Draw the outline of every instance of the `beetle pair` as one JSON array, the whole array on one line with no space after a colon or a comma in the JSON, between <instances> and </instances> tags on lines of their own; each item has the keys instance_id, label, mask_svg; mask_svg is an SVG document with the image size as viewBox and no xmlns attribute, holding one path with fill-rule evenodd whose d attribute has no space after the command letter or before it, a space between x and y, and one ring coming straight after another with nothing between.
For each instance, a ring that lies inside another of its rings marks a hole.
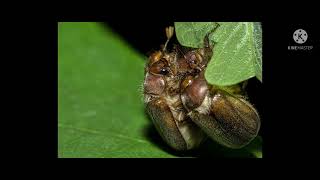
<instances>
[{"instance_id":1,"label":"beetle pair","mask_svg":"<svg viewBox=\"0 0 320 180\"><path fill-rule=\"evenodd\" d=\"M206 67L212 56L212 47L209 42L208 35L204 40L204 48L193 49L180 46L176 46L170 52L165 48L173 33L173 29L169 28L166 31L168 40L162 50L154 52L149 58L145 68L144 93L144 100L146 109L154 124L158 132L166 143L174 149L179 150L186 150L193 149L199 146L205 139L208 136L220 144L230 148L240 148L246 145L257 136L260 126L260 119L256 110L246 99L241 88L238 92L231 93L209 84L205 79L204 74Z\"/></svg>"}]
</instances>

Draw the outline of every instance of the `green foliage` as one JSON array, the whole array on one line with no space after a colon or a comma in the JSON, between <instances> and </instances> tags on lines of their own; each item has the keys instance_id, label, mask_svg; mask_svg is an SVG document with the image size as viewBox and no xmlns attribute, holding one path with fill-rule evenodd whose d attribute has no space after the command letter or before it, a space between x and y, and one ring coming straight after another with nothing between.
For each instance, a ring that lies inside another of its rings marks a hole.
<instances>
[{"instance_id":1,"label":"green foliage","mask_svg":"<svg viewBox=\"0 0 320 180\"><path fill-rule=\"evenodd\" d=\"M213 22L175 22L174 24L177 38L180 44L184 46L196 48L200 48L204 46L204 38L207 34L215 29L217 25L217 23Z\"/></svg>"},{"instance_id":2,"label":"green foliage","mask_svg":"<svg viewBox=\"0 0 320 180\"><path fill-rule=\"evenodd\" d=\"M262 35L261 24L257 22L218 22L217 23L211 22L186 22L184 23L175 23L176 31L176 35L179 43L185 46L197 48L203 47L204 38L206 34L210 33L209 39L211 44L214 44L213 56L206 69L205 76L209 83L220 86L226 86L236 84L255 76L262 82ZM219 23L218 27L215 25Z\"/></svg>"}]
</instances>

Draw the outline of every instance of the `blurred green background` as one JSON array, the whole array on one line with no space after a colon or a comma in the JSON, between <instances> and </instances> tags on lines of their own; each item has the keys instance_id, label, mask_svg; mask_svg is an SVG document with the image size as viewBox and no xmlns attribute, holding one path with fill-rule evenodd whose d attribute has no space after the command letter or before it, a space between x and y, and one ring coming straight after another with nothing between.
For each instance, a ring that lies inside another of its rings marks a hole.
<instances>
[{"instance_id":1,"label":"blurred green background","mask_svg":"<svg viewBox=\"0 0 320 180\"><path fill-rule=\"evenodd\" d=\"M163 142L145 113L143 102L142 86L144 75L144 64L147 56L140 53L118 34L107 25L103 23L84 23L58 22L58 157L181 157L262 157L262 141L260 137L256 138L253 142L243 149L237 150L228 149L208 140L197 150L180 153L173 151Z\"/></svg>"}]
</instances>

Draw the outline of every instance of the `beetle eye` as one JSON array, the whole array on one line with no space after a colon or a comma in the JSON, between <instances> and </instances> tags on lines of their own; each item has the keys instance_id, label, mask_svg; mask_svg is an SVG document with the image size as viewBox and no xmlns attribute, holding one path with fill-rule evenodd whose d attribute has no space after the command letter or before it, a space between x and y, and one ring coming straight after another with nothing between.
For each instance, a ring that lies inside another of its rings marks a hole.
<instances>
[{"instance_id":1,"label":"beetle eye","mask_svg":"<svg viewBox=\"0 0 320 180\"><path fill-rule=\"evenodd\" d=\"M196 55L194 54L190 57L190 61L189 62L193 64L197 64L197 62Z\"/></svg>"},{"instance_id":2,"label":"beetle eye","mask_svg":"<svg viewBox=\"0 0 320 180\"><path fill-rule=\"evenodd\" d=\"M190 67L193 68L197 67L200 62L200 59L198 58L196 53L194 52L190 52L186 54L186 60Z\"/></svg>"},{"instance_id":3,"label":"beetle eye","mask_svg":"<svg viewBox=\"0 0 320 180\"><path fill-rule=\"evenodd\" d=\"M163 68L160 70L160 74L165 75L167 75L169 72L168 68Z\"/></svg>"},{"instance_id":4,"label":"beetle eye","mask_svg":"<svg viewBox=\"0 0 320 180\"><path fill-rule=\"evenodd\" d=\"M150 72L154 74L163 75L167 75L169 72L169 67L167 61L164 59L162 59L152 64L150 68Z\"/></svg>"}]
</instances>

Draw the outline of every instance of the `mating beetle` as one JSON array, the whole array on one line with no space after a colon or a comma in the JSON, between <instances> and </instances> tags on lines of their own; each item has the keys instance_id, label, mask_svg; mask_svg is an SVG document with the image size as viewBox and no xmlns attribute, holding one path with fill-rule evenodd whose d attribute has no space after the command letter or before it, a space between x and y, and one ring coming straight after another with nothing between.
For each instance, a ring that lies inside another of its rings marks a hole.
<instances>
[{"instance_id":1,"label":"mating beetle","mask_svg":"<svg viewBox=\"0 0 320 180\"><path fill-rule=\"evenodd\" d=\"M260 126L260 119L258 114L254 107L248 102L243 94L243 90L233 93L228 92L210 84L205 79L204 74L206 67L212 56L212 51L213 47L210 45L208 35L204 38L204 48L193 49L175 45L170 53L166 48L167 44L173 33L173 27L166 28L167 41L162 49L153 53L149 58L145 68L144 91L144 100L147 112L151 118L154 125L164 141L175 150L188 150L198 147L204 141L207 136L220 144L230 148L240 148L246 145L257 136Z\"/></svg>"}]
</instances>

